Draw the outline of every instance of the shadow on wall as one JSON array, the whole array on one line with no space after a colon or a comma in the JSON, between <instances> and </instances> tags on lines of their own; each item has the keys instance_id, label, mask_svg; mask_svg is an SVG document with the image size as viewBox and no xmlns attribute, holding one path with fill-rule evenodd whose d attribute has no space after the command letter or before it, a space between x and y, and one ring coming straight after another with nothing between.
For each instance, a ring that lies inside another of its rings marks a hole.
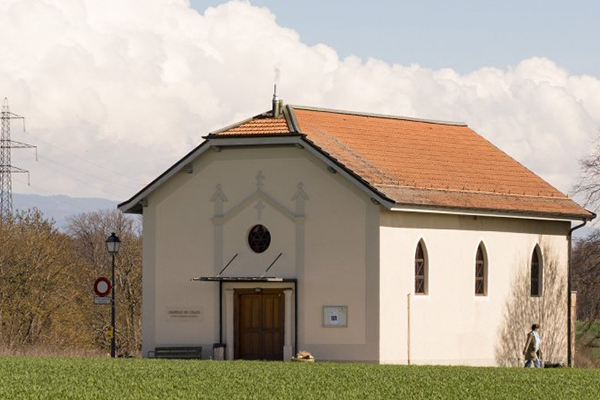
<instances>
[{"instance_id":1,"label":"shadow on wall","mask_svg":"<svg viewBox=\"0 0 600 400\"><path fill-rule=\"evenodd\" d=\"M523 353L526 337L533 323L540 323L541 349L541 358L544 362L559 363L566 363L567 343L567 279L566 272L561 274L559 260L552 248L540 237L541 268L542 296L531 296L531 254L522 258L519 262L512 279L512 290L507 299L504 308L504 319L500 327L495 353L496 363L502 366L515 366L520 365L524 362Z\"/></svg>"}]
</instances>

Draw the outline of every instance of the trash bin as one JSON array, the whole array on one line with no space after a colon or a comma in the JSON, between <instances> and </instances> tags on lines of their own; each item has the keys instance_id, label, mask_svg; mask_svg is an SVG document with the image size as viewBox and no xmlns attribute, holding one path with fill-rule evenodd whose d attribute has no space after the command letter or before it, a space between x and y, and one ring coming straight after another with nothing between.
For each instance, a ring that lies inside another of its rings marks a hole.
<instances>
[{"instance_id":1,"label":"trash bin","mask_svg":"<svg viewBox=\"0 0 600 400\"><path fill-rule=\"evenodd\" d=\"M217 343L213 344L213 360L224 360L225 358L225 349L226 345L222 343Z\"/></svg>"}]
</instances>

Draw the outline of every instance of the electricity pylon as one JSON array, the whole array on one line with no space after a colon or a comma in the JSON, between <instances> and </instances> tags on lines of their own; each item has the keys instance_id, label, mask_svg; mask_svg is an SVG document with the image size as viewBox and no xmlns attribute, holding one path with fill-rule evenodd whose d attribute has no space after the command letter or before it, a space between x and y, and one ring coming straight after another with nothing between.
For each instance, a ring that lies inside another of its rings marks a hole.
<instances>
[{"instance_id":1,"label":"electricity pylon","mask_svg":"<svg viewBox=\"0 0 600 400\"><path fill-rule=\"evenodd\" d=\"M37 147L29 144L11 140L10 127L10 119L21 119L23 122L23 130L25 130L24 117L10 112L8 100L5 96L0 116L1 124L0 147L0 220L4 221L12 216L12 173L27 173L29 183L29 171L13 166L11 162L11 150L14 148L32 148L36 149L36 161L37 159Z\"/></svg>"}]
</instances>

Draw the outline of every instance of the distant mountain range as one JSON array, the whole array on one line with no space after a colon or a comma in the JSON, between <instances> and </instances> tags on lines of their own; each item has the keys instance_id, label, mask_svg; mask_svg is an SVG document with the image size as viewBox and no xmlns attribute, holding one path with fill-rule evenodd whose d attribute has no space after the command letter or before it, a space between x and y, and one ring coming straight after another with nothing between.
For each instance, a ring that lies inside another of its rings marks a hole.
<instances>
[{"instance_id":1,"label":"distant mountain range","mask_svg":"<svg viewBox=\"0 0 600 400\"><path fill-rule=\"evenodd\" d=\"M64 230L67 225L67 217L82 213L116 208L118 202L110 200L98 198L80 198L63 195L42 196L38 195L21 194L13 193L13 206L14 210L23 210L33 208L41 210L46 218L54 220L59 229Z\"/></svg>"}]
</instances>

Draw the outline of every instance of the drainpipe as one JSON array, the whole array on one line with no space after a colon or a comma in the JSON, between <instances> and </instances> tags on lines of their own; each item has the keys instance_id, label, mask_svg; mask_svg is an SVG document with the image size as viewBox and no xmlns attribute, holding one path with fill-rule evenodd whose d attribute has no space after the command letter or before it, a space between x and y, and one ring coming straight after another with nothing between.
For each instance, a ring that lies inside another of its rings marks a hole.
<instances>
[{"instance_id":1,"label":"drainpipe","mask_svg":"<svg viewBox=\"0 0 600 400\"><path fill-rule=\"evenodd\" d=\"M294 354L295 356L298 352L298 299L298 279L294 280L294 319L295 317L294 324Z\"/></svg>"},{"instance_id":2,"label":"drainpipe","mask_svg":"<svg viewBox=\"0 0 600 400\"><path fill-rule=\"evenodd\" d=\"M223 345L223 281L219 279L219 344Z\"/></svg>"},{"instance_id":3,"label":"drainpipe","mask_svg":"<svg viewBox=\"0 0 600 400\"><path fill-rule=\"evenodd\" d=\"M411 293L408 293L407 296L407 364L411 366Z\"/></svg>"},{"instance_id":4,"label":"drainpipe","mask_svg":"<svg viewBox=\"0 0 600 400\"><path fill-rule=\"evenodd\" d=\"M572 345L574 332L572 332L572 318L573 318L571 310L572 284L571 280L572 272L572 234L574 231L583 227L587 224L587 220L583 220L582 223L570 229L568 235L568 278L568 290L567 319L568 323L567 336L568 348L567 359L569 367L573 367L574 361L574 350ZM597 214L593 213L591 220L595 218Z\"/></svg>"}]
</instances>

